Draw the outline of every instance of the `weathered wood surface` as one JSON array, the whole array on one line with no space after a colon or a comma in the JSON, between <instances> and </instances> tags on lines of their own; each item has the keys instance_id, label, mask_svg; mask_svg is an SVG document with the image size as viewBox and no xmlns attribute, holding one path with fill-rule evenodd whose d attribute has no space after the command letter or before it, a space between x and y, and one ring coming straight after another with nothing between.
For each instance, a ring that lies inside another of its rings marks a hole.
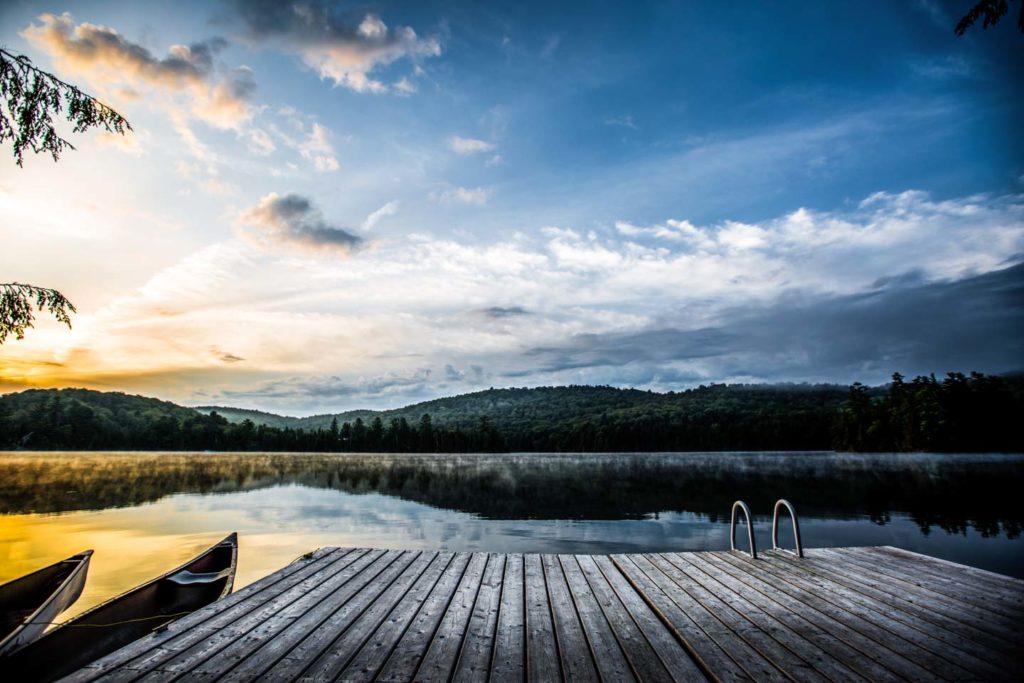
<instances>
[{"instance_id":1,"label":"weathered wood surface","mask_svg":"<svg viewBox=\"0 0 1024 683\"><path fill-rule=\"evenodd\" d=\"M803 560L780 550L764 552L757 561L734 551L601 556L497 554L326 548L76 672L67 681L486 681L697 681L1021 680L1024 665L1024 582L893 548L810 549Z\"/></svg>"}]
</instances>

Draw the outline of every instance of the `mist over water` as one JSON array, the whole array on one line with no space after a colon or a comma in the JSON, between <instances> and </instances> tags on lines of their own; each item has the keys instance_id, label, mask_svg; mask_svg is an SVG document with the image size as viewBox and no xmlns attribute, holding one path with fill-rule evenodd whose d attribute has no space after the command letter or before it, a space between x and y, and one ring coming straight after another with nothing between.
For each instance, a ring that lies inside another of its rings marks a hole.
<instances>
[{"instance_id":1,"label":"mist over water","mask_svg":"<svg viewBox=\"0 0 1024 683\"><path fill-rule=\"evenodd\" d=\"M754 512L758 548L770 547L770 515L775 498L786 497L797 507L805 547L891 545L1024 578L1023 510L1014 503L1024 481L1024 455L850 454L824 453L496 454L457 455L197 453L20 453L0 453L0 582L90 547L96 550L87 591L74 609L78 611L174 566L231 531L240 532L239 586L252 582L314 548L328 545L510 552L599 553L728 549L731 502L743 498ZM787 520L783 521L782 543L793 543Z\"/></svg>"}]
</instances>

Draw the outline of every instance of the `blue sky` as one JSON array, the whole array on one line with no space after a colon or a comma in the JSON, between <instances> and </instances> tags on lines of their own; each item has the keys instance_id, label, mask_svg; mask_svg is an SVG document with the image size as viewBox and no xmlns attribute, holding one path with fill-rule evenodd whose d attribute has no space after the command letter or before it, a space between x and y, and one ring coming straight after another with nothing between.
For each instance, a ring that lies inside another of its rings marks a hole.
<instances>
[{"instance_id":1,"label":"blue sky","mask_svg":"<svg viewBox=\"0 0 1024 683\"><path fill-rule=\"evenodd\" d=\"M23 341L4 345L0 387L89 386L153 394L185 402L220 402L297 413L392 404L489 387L594 382L672 390L707 381L881 381L893 371L1017 370L1024 355L1020 268L1024 246L1024 143L1014 125L1024 116L1022 37L1010 20L956 39L951 28L969 3L920 0L884 3L427 3L224 2L218 3L6 2L0 10L0 43L108 101L129 118L136 132L123 140L87 133L57 165L42 156L0 169L4 278L59 287L80 307L73 332L44 322ZM938 301L950 312L986 312L987 317L913 316L907 302ZM871 329L901 310L917 323Z\"/></svg>"}]
</instances>

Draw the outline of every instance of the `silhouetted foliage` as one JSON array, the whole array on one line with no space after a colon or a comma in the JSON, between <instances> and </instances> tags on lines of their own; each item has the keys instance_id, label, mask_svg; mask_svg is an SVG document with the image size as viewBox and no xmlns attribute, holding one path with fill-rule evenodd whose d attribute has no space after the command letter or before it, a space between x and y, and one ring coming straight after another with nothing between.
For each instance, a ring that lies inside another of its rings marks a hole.
<instances>
[{"instance_id":1,"label":"silhouetted foliage","mask_svg":"<svg viewBox=\"0 0 1024 683\"><path fill-rule=\"evenodd\" d=\"M36 153L49 152L56 162L65 149L75 149L72 144L58 134L54 126L53 118L66 112L66 120L73 124L73 133L79 133L94 127L103 127L107 132L123 134L132 128L127 120L116 111L72 85L47 72L34 67L28 57L0 49L0 94L4 103L0 110L0 142L11 140L17 165L22 166L25 147Z\"/></svg>"},{"instance_id":2,"label":"silhouetted foliage","mask_svg":"<svg viewBox=\"0 0 1024 683\"><path fill-rule=\"evenodd\" d=\"M847 392L833 385L805 386L714 385L662 394L637 390L579 386L526 389L495 389L428 402L397 411L365 412L351 421L329 415L327 425L304 428L259 424L247 418L232 423L216 411L207 414L154 399L79 389L25 391L0 397L0 448L103 450L191 450L347 452L571 452L804 450L969 451L1024 451L1014 420L1024 403L1005 381L993 377L952 373L941 383L921 377L908 384L899 377L889 389L871 390L856 384Z\"/></svg>"},{"instance_id":3,"label":"silhouetted foliage","mask_svg":"<svg viewBox=\"0 0 1024 683\"><path fill-rule=\"evenodd\" d=\"M72 123L74 134L101 125L107 132L123 134L132 128L128 121L114 110L72 85L47 72L34 67L27 56L13 54L0 47L0 143L11 140L16 164L23 167L24 150L29 147L34 153L49 152L56 162L65 149L75 147L56 132L53 119L66 111L66 120ZM0 344L10 333L23 340L25 328L32 327L32 309L33 299L40 310L48 310L60 321L71 327L69 313L77 312L74 307L59 291L17 283L4 283L0 300Z\"/></svg>"},{"instance_id":4,"label":"silhouetted foliage","mask_svg":"<svg viewBox=\"0 0 1024 683\"><path fill-rule=\"evenodd\" d=\"M974 5L958 22L954 30L957 36L961 36L980 19L984 20L981 27L986 30L991 26L996 25L1009 11L1009 0L981 0ZM1018 19L1018 29L1024 34L1024 1L1022 1L1020 13Z\"/></svg>"},{"instance_id":5,"label":"silhouetted foliage","mask_svg":"<svg viewBox=\"0 0 1024 683\"><path fill-rule=\"evenodd\" d=\"M1024 411L1024 402L1019 384L1011 384L1001 378L974 372L967 376L961 373L950 373L940 382L933 375L916 377L907 383L899 373L894 374L892 382L881 396L873 399L868 389L857 383L851 387L846 401L840 410L836 425L835 446L841 450L868 451L1012 452L1024 452L1024 430L1019 429L1019 420Z\"/></svg>"},{"instance_id":6,"label":"silhouetted foliage","mask_svg":"<svg viewBox=\"0 0 1024 683\"><path fill-rule=\"evenodd\" d=\"M14 334L17 340L23 339L25 329L34 327L33 302L39 310L48 310L58 321L71 327L70 314L76 312L75 306L58 291L14 282L16 283L0 283L0 345L4 342L9 334Z\"/></svg>"}]
</instances>

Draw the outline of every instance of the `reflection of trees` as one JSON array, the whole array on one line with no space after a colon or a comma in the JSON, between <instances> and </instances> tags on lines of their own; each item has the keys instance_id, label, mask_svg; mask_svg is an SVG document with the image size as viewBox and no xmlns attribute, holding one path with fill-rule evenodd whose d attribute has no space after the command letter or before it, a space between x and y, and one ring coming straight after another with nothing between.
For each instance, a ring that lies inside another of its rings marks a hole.
<instances>
[{"instance_id":1,"label":"reflection of trees","mask_svg":"<svg viewBox=\"0 0 1024 683\"><path fill-rule=\"evenodd\" d=\"M666 510L705 513L714 521L727 519L728 508L737 497L747 500L755 511L766 515L777 496L788 496L805 516L855 517L865 515L878 524L887 524L893 513L908 513L923 530L938 527L952 533L963 533L971 526L983 535L1019 535L1024 513L1010 503L1024 481L1020 458L778 455L765 454L696 456L663 454L627 455L467 455L177 454L112 453L106 454L11 454L0 457L0 513L56 512L136 505L176 493L226 493L292 484L357 493L378 493L491 518L598 519L638 518Z\"/></svg>"}]
</instances>

